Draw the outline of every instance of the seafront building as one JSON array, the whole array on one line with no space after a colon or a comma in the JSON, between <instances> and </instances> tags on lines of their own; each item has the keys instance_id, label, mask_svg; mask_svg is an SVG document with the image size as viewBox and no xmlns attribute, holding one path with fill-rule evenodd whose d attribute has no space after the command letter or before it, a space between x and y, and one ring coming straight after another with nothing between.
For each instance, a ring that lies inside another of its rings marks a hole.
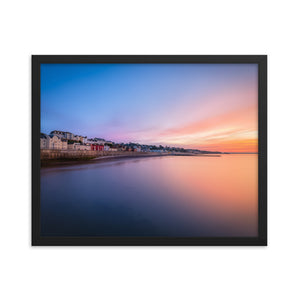
<instances>
[{"instance_id":1,"label":"seafront building","mask_svg":"<svg viewBox=\"0 0 300 300\"><path fill-rule=\"evenodd\" d=\"M86 136L74 135L73 133L69 132L62 131L56 130L50 132L51 135L54 135L58 137L64 139L62 138L69 140L79 141L86 144L87 138Z\"/></svg>"},{"instance_id":2,"label":"seafront building","mask_svg":"<svg viewBox=\"0 0 300 300\"><path fill-rule=\"evenodd\" d=\"M68 148L66 149L71 150L92 150L91 147L91 145L87 145L78 143L74 143L72 144L68 144Z\"/></svg>"},{"instance_id":3,"label":"seafront building","mask_svg":"<svg viewBox=\"0 0 300 300\"><path fill-rule=\"evenodd\" d=\"M60 150L73 151L108 151L115 152L119 151L134 152L140 152L171 153L192 153L190 154L213 153L211 152L203 151L195 149L186 149L182 148L165 146L159 145L141 145L137 143L115 143L111 141L106 141L105 139L96 137L92 138L87 138L87 136L83 136L64 131L54 130L49 135L42 133L40 135L40 149Z\"/></svg>"},{"instance_id":4,"label":"seafront building","mask_svg":"<svg viewBox=\"0 0 300 300\"><path fill-rule=\"evenodd\" d=\"M65 139L63 139L57 136L52 134L48 135L44 134L41 134L40 139L40 148L43 149L52 149L67 150L68 146L67 140Z\"/></svg>"},{"instance_id":5,"label":"seafront building","mask_svg":"<svg viewBox=\"0 0 300 300\"><path fill-rule=\"evenodd\" d=\"M64 150L81 150L106 151L110 151L111 149L109 145L105 145L105 140L101 138L97 138L89 139L85 136L76 135L72 133L58 130L53 130L49 135L42 133L40 135L40 149Z\"/></svg>"},{"instance_id":6,"label":"seafront building","mask_svg":"<svg viewBox=\"0 0 300 300\"><path fill-rule=\"evenodd\" d=\"M96 151L104 151L104 145L94 144L93 144L89 147L91 147L91 150Z\"/></svg>"}]
</instances>

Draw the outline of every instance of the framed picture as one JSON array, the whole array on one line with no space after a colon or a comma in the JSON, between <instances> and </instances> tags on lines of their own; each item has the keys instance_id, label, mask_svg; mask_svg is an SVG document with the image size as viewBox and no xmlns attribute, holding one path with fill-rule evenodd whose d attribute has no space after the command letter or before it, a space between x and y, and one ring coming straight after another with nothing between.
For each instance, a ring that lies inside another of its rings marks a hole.
<instances>
[{"instance_id":1,"label":"framed picture","mask_svg":"<svg viewBox=\"0 0 300 300\"><path fill-rule=\"evenodd\" d=\"M32 245L232 245L267 245L267 56L263 55L190 55L111 56L61 55L32 55Z\"/></svg>"}]
</instances>

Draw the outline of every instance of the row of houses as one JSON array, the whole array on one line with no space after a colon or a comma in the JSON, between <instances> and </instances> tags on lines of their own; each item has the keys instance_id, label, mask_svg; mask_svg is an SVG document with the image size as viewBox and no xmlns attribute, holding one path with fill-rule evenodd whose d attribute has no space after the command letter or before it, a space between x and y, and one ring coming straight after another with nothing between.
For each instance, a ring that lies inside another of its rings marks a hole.
<instances>
[{"instance_id":1,"label":"row of houses","mask_svg":"<svg viewBox=\"0 0 300 300\"><path fill-rule=\"evenodd\" d=\"M57 130L55 130L50 132L50 135L53 135L58 137L62 139L78 141L78 142L87 143L87 136L84 136L76 135L70 132L61 131Z\"/></svg>"},{"instance_id":2,"label":"row of houses","mask_svg":"<svg viewBox=\"0 0 300 300\"><path fill-rule=\"evenodd\" d=\"M115 151L118 149L112 149L109 145L105 145L105 140L97 138L93 139L88 139L85 137L79 135L75 135L69 132L54 130L49 135L42 133L40 135L40 149L45 149L68 150L81 150L104 151Z\"/></svg>"},{"instance_id":3,"label":"row of houses","mask_svg":"<svg viewBox=\"0 0 300 300\"><path fill-rule=\"evenodd\" d=\"M68 148L68 143L67 139L63 139L57 136L52 134L48 135L41 133L40 138L40 149L52 149L67 150Z\"/></svg>"},{"instance_id":4,"label":"row of houses","mask_svg":"<svg viewBox=\"0 0 300 300\"><path fill-rule=\"evenodd\" d=\"M104 151L118 151L141 152L161 152L164 150L158 150L149 148L149 146L130 143L126 144L122 143L120 144L116 144L111 141L107 141L101 138L89 138L89 139L85 136L76 135L70 132L55 130L48 135L41 132L40 139L40 148L43 149L71 150L81 150Z\"/></svg>"}]
</instances>

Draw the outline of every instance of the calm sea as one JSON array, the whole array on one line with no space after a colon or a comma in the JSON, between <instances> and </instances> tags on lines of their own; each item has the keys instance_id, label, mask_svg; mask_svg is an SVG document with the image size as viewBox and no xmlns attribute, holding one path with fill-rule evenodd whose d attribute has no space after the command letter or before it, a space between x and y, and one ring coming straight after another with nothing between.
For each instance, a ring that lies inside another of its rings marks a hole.
<instances>
[{"instance_id":1,"label":"calm sea","mask_svg":"<svg viewBox=\"0 0 300 300\"><path fill-rule=\"evenodd\" d=\"M258 155L244 155L224 155L220 157L181 157L175 156L140 158L42 169L41 174L41 234L45 236L202 236L218 237L229 236L257 236L258 232Z\"/></svg>"}]
</instances>

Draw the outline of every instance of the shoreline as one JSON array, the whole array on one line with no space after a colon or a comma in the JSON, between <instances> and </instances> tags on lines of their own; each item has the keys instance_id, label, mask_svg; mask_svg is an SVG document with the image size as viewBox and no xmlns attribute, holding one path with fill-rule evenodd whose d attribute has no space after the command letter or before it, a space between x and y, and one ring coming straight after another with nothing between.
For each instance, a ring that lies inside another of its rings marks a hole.
<instances>
[{"instance_id":1,"label":"shoreline","mask_svg":"<svg viewBox=\"0 0 300 300\"><path fill-rule=\"evenodd\" d=\"M113 155L109 156L89 157L82 158L62 159L53 159L41 160L41 168L55 167L60 166L76 165L83 164L92 164L99 163L116 160L130 159L143 158L155 157L174 156L186 156L209 157L219 157L222 155L220 154L198 154L182 153L172 154L152 153L146 153L148 154L128 155Z\"/></svg>"}]
</instances>

